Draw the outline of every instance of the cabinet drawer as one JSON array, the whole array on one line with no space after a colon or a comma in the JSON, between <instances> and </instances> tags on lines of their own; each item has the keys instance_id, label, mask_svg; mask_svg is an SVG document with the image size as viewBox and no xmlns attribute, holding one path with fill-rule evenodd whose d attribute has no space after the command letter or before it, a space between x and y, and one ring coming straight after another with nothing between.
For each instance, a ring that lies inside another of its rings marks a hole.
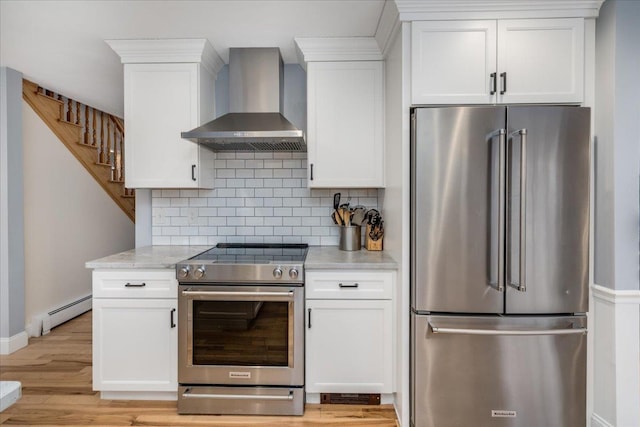
<instances>
[{"instance_id":1,"label":"cabinet drawer","mask_svg":"<svg viewBox=\"0 0 640 427\"><path fill-rule=\"evenodd\" d=\"M306 299L392 299L394 271L379 270L381 271L346 271L342 272L338 271L324 272L306 272Z\"/></svg>"},{"instance_id":2,"label":"cabinet drawer","mask_svg":"<svg viewBox=\"0 0 640 427\"><path fill-rule=\"evenodd\" d=\"M177 281L175 277L175 270L171 269L147 270L94 270L93 275L93 298L177 298Z\"/></svg>"}]
</instances>

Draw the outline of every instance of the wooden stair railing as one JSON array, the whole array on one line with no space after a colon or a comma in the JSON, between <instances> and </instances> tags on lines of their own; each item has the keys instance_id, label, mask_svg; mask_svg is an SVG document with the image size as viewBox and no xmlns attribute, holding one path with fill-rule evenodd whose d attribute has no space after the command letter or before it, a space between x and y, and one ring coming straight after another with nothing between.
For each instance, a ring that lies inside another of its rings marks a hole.
<instances>
[{"instance_id":1,"label":"wooden stair railing","mask_svg":"<svg viewBox=\"0 0 640 427\"><path fill-rule=\"evenodd\" d=\"M23 98L80 162L131 220L135 222L135 190L124 187L124 126L121 119L41 87L33 82L23 79Z\"/></svg>"}]
</instances>

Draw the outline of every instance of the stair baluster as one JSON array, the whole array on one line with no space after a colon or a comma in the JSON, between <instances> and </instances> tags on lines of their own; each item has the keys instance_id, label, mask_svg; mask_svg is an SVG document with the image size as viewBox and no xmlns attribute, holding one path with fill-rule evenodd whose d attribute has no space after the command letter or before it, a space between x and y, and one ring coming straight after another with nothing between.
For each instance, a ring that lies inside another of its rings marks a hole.
<instances>
[{"instance_id":1,"label":"stair baluster","mask_svg":"<svg viewBox=\"0 0 640 427\"><path fill-rule=\"evenodd\" d=\"M121 119L88 106L72 99L23 79L23 96L25 100L106 191L115 202L119 205L132 221L135 221L135 190L124 187L124 129ZM93 148L93 152L86 150L87 147Z\"/></svg>"}]
</instances>

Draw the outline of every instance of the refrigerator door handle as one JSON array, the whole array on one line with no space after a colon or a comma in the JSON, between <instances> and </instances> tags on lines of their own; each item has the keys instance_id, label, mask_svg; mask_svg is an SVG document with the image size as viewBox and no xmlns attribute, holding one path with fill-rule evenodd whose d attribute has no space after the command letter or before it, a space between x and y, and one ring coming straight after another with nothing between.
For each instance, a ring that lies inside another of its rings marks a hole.
<instances>
[{"instance_id":1,"label":"refrigerator door handle","mask_svg":"<svg viewBox=\"0 0 640 427\"><path fill-rule=\"evenodd\" d=\"M434 334L445 334L468 335L481 335L504 336L525 336L548 335L559 335L582 334L587 334L587 328L550 329L528 330L507 330L485 329L450 328L433 326L433 324L429 323L430 328Z\"/></svg>"},{"instance_id":2,"label":"refrigerator door handle","mask_svg":"<svg viewBox=\"0 0 640 427\"><path fill-rule=\"evenodd\" d=\"M508 138L513 139L515 135L520 135L520 196L519 219L519 265L518 282L514 282L510 276L508 282L509 286L513 287L519 291L526 292L526 282L525 278L526 272L526 151L527 129L523 128L510 134Z\"/></svg>"},{"instance_id":3,"label":"refrigerator door handle","mask_svg":"<svg viewBox=\"0 0 640 427\"><path fill-rule=\"evenodd\" d=\"M497 242L498 249L497 256L497 281L491 276L489 280L490 285L500 292L504 291L504 276L502 273L504 270L504 235L506 178L505 169L506 129L499 129L488 136L492 139L497 135L499 147L498 150L498 192L497 205L498 219L497 234L496 240L492 237L489 242L489 259L490 265L487 271L491 272L491 268L494 264L493 253L493 245ZM496 194L494 190L492 185L492 191Z\"/></svg>"}]
</instances>

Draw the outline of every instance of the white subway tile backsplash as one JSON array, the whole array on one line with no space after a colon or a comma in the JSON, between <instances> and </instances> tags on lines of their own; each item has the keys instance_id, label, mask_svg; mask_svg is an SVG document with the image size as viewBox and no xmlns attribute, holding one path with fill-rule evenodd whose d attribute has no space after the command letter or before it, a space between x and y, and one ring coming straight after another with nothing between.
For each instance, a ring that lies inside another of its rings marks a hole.
<instances>
[{"instance_id":1,"label":"white subway tile backsplash","mask_svg":"<svg viewBox=\"0 0 640 427\"><path fill-rule=\"evenodd\" d=\"M274 176L274 170L272 169L259 169L255 171L255 178L273 178Z\"/></svg>"},{"instance_id":2,"label":"white subway tile backsplash","mask_svg":"<svg viewBox=\"0 0 640 427\"><path fill-rule=\"evenodd\" d=\"M216 174L214 175L218 178L235 178L236 176L236 170L234 169L216 169Z\"/></svg>"},{"instance_id":3,"label":"white subway tile backsplash","mask_svg":"<svg viewBox=\"0 0 640 427\"><path fill-rule=\"evenodd\" d=\"M338 230L331 218L334 192L341 192L341 203L349 202L353 206L360 204L370 208L377 208L380 198L378 189L307 189L307 153L273 152L220 152L216 154L214 188L210 190L172 189L152 190L152 244L183 245L191 244L214 245L220 242L245 243L307 243L311 245L338 245Z\"/></svg>"},{"instance_id":4,"label":"white subway tile backsplash","mask_svg":"<svg viewBox=\"0 0 640 427\"><path fill-rule=\"evenodd\" d=\"M239 169L237 170L236 171L236 177L239 178L253 178L255 177L255 173L254 170L250 169Z\"/></svg>"},{"instance_id":5,"label":"white subway tile backsplash","mask_svg":"<svg viewBox=\"0 0 640 427\"><path fill-rule=\"evenodd\" d=\"M187 236L171 236L171 245L189 245L189 237Z\"/></svg>"},{"instance_id":6,"label":"white subway tile backsplash","mask_svg":"<svg viewBox=\"0 0 640 427\"><path fill-rule=\"evenodd\" d=\"M180 190L174 189L165 189L163 190L162 191L162 197L167 198L175 197L179 197L180 195Z\"/></svg>"},{"instance_id":7,"label":"white subway tile backsplash","mask_svg":"<svg viewBox=\"0 0 640 427\"><path fill-rule=\"evenodd\" d=\"M255 194L255 197L268 198L274 197L274 189L266 188L259 188L261 189L256 189L254 190Z\"/></svg>"},{"instance_id":8,"label":"white subway tile backsplash","mask_svg":"<svg viewBox=\"0 0 640 427\"><path fill-rule=\"evenodd\" d=\"M266 220L270 218L258 217L246 217L245 220L247 226L255 226L270 225L274 225L272 224L268 224L267 225Z\"/></svg>"},{"instance_id":9,"label":"white subway tile backsplash","mask_svg":"<svg viewBox=\"0 0 640 427\"><path fill-rule=\"evenodd\" d=\"M265 160L264 163L264 168L269 169L283 168L283 161L281 160Z\"/></svg>"},{"instance_id":10,"label":"white subway tile backsplash","mask_svg":"<svg viewBox=\"0 0 640 427\"><path fill-rule=\"evenodd\" d=\"M228 217L227 220L227 225L230 226L245 226L246 222L246 218L244 217Z\"/></svg>"},{"instance_id":11,"label":"white subway tile backsplash","mask_svg":"<svg viewBox=\"0 0 640 427\"><path fill-rule=\"evenodd\" d=\"M282 223L285 226L300 226L302 223L302 218L298 217L284 217Z\"/></svg>"}]
</instances>

